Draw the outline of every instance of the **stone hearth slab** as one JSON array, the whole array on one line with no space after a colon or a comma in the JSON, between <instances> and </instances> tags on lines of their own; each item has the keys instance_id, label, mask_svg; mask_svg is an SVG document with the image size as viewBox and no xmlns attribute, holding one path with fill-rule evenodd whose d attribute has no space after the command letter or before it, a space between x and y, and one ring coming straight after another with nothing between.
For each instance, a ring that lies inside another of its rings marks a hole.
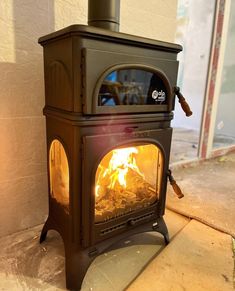
<instances>
[{"instance_id":1,"label":"stone hearth slab","mask_svg":"<svg viewBox=\"0 0 235 291\"><path fill-rule=\"evenodd\" d=\"M172 290L176 291L180 290L201 291L199 290L216 291L226 291L233 290L233 268L234 266L231 237L194 220L192 220L159 255L158 257L154 259L137 279L133 283L127 290L129 291L156 290L167 291Z\"/></svg>"}]
</instances>

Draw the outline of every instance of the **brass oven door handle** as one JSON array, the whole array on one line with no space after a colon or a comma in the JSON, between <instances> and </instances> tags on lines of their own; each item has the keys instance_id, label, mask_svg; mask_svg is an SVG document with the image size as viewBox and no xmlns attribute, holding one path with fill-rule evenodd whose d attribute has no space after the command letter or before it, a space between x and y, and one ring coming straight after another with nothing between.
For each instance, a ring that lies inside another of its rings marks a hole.
<instances>
[{"instance_id":1,"label":"brass oven door handle","mask_svg":"<svg viewBox=\"0 0 235 291\"><path fill-rule=\"evenodd\" d=\"M174 88L174 92L176 96L177 96L182 109L185 113L187 117L191 116L193 113L190 108L189 104L185 101L187 100L185 99L180 91L180 88L176 86Z\"/></svg>"}]
</instances>

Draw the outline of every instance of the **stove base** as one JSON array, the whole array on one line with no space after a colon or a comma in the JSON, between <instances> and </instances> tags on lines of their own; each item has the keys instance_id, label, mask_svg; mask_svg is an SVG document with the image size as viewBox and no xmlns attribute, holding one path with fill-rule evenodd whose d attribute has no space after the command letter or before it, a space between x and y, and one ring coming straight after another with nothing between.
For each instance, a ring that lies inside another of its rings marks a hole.
<instances>
[{"instance_id":1,"label":"stove base","mask_svg":"<svg viewBox=\"0 0 235 291\"><path fill-rule=\"evenodd\" d=\"M91 247L84 249L80 245L64 240L65 254L65 258L66 282L66 286L68 290L80 290L81 288L82 282L89 267L93 260L98 256L106 251L118 241L119 241L135 234L144 232L155 231L161 233L163 236L166 244L170 243L169 242L169 236L166 224L163 217L158 217L153 224L153 222L149 222L135 227L127 232L115 236L99 243ZM40 238L40 244L46 239L47 233L50 229L59 231L48 218L42 230Z\"/></svg>"}]
</instances>

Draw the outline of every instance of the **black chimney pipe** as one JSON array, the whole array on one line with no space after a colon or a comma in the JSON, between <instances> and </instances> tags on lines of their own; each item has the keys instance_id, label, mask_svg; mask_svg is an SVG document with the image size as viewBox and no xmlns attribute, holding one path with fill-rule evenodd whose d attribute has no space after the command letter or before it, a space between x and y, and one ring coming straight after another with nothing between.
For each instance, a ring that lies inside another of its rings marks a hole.
<instances>
[{"instance_id":1,"label":"black chimney pipe","mask_svg":"<svg viewBox=\"0 0 235 291\"><path fill-rule=\"evenodd\" d=\"M119 27L120 7L120 0L89 0L88 5L88 25L94 26L115 31L119 31Z\"/></svg>"}]
</instances>

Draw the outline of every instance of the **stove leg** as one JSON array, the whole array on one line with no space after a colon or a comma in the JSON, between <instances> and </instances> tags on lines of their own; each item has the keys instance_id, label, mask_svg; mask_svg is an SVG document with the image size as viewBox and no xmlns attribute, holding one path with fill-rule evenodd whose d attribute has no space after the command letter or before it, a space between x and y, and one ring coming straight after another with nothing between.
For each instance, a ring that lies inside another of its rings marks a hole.
<instances>
[{"instance_id":1,"label":"stove leg","mask_svg":"<svg viewBox=\"0 0 235 291\"><path fill-rule=\"evenodd\" d=\"M168 230L164 220L163 217L160 217L158 218L156 223L154 223L152 227L154 231L161 233L164 237L165 243L166 245L170 242Z\"/></svg>"},{"instance_id":2,"label":"stove leg","mask_svg":"<svg viewBox=\"0 0 235 291\"><path fill-rule=\"evenodd\" d=\"M76 291L81 290L81 286L86 273L91 263L94 259L96 257L91 257L89 256L87 251L81 250L71 250L74 249L70 246L65 246L65 260L66 282L66 286L68 290L71 290Z\"/></svg>"},{"instance_id":3,"label":"stove leg","mask_svg":"<svg viewBox=\"0 0 235 291\"><path fill-rule=\"evenodd\" d=\"M41 233L40 238L40 242L41 244L44 240L45 241L47 234L48 230L52 229L50 227L50 225L49 218L48 218L43 227Z\"/></svg>"}]
</instances>

